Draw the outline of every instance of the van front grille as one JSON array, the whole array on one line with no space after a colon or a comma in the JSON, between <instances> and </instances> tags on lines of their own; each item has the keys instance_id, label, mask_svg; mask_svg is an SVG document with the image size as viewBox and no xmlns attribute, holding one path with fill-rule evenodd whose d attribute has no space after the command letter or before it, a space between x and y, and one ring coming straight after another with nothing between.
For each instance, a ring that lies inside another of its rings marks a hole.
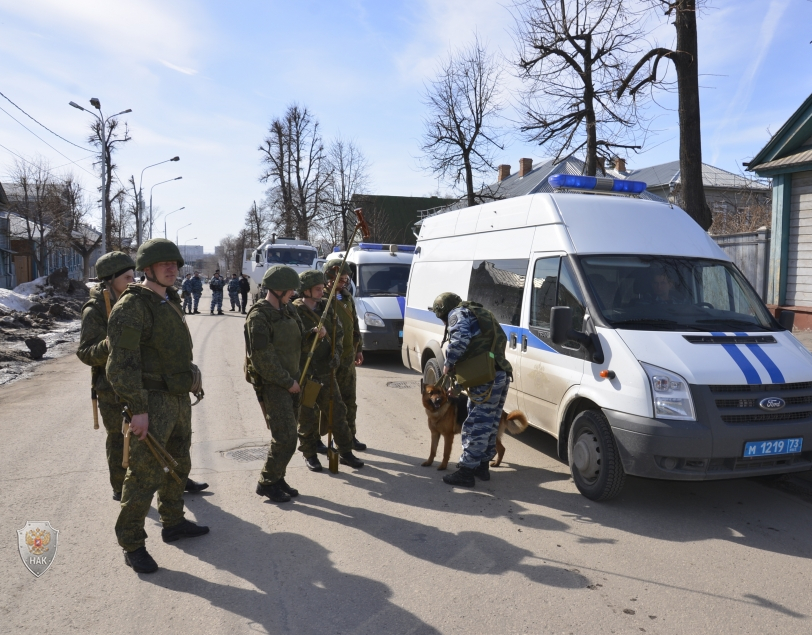
<instances>
[{"instance_id":1,"label":"van front grille","mask_svg":"<svg viewBox=\"0 0 812 635\"><path fill-rule=\"evenodd\" d=\"M709 385L710 390L715 393L726 392L769 392L795 390L808 390L812 389L812 382L804 382L800 383L778 384L756 385Z\"/></svg>"},{"instance_id":2,"label":"van front grille","mask_svg":"<svg viewBox=\"0 0 812 635\"><path fill-rule=\"evenodd\" d=\"M812 412L807 411L801 412L773 413L738 415L722 415L721 417L724 422L730 424L767 423L801 420L812 416Z\"/></svg>"}]
</instances>

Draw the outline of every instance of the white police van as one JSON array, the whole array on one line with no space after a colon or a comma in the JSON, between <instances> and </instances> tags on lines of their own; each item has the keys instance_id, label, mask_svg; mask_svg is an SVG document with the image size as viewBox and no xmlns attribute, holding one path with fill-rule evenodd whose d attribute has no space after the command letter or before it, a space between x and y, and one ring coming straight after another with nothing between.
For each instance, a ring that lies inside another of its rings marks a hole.
<instances>
[{"instance_id":1,"label":"white police van","mask_svg":"<svg viewBox=\"0 0 812 635\"><path fill-rule=\"evenodd\" d=\"M361 243L350 248L347 261L352 273L353 292L362 339L363 351L400 351L402 343L405 305L408 279L415 247L410 245ZM343 257L344 251L336 251L330 256L330 260Z\"/></svg>"},{"instance_id":2,"label":"white police van","mask_svg":"<svg viewBox=\"0 0 812 635\"><path fill-rule=\"evenodd\" d=\"M435 215L422 221L408 286L402 356L405 365L423 373L425 382L435 382L443 365L443 325L428 309L437 295L446 290L482 304L496 315L508 336L507 358L515 371L505 409L522 409L533 425L558 439L558 455L569 464L577 488L588 498L605 501L620 492L626 474L663 479L707 480L782 473L812 469L812 356L791 333L792 314L782 314L782 324L776 321L732 261L686 213L671 205L628 196L645 191L645 183L557 174L549 179L556 192L518 197ZM626 196L601 195L594 190L609 190Z\"/></svg>"}]
</instances>

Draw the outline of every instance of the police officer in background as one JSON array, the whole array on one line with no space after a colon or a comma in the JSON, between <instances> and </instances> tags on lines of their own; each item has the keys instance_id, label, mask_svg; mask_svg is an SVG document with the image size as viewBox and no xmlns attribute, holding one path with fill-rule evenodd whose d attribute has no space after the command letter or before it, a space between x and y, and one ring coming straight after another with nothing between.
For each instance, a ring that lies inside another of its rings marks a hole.
<instances>
[{"instance_id":1,"label":"police officer in background","mask_svg":"<svg viewBox=\"0 0 812 635\"><path fill-rule=\"evenodd\" d=\"M319 429L319 413L326 422L330 412L330 399L333 398L332 411L332 430L341 463L357 469L365 464L352 454L353 440L348 428L346 417L346 407L342 401L338 384L331 370L338 368L341 362L343 341L343 329L339 324L335 324L336 341L334 346L332 340L333 326L336 319L335 307L331 307L323 324L324 334L317 334L316 330L323 314L326 302L323 298L325 287L325 277L321 271L309 270L300 274L300 297L293 302L304 326L306 336L302 339L302 353L300 364L303 368L313 343L313 337L321 335L308 368L308 377L321 384L315 407L301 406L298 421L299 450L303 453L307 467L312 471L321 471L322 467L317 455L322 447L326 453L326 447L321 441Z\"/></svg>"},{"instance_id":2,"label":"police officer in background","mask_svg":"<svg viewBox=\"0 0 812 635\"><path fill-rule=\"evenodd\" d=\"M219 269L215 270L214 274L209 283L209 287L212 293L211 308L211 314L214 315L216 308L219 315L223 315L222 307L223 299L223 289L225 285L225 281L220 275Z\"/></svg>"},{"instance_id":3,"label":"police officer in background","mask_svg":"<svg viewBox=\"0 0 812 635\"><path fill-rule=\"evenodd\" d=\"M142 285L129 285L111 312L108 325L110 350L106 368L108 380L122 402L128 406L132 416L130 427L132 435L128 470L123 483L121 510L116 525L117 540L125 552L125 563L138 573L152 573L159 567L145 548L145 520L156 490L158 494L158 515L163 526L161 539L168 543L209 533L209 528L184 519L183 491L191 466L191 403L189 394L198 371L192 362L192 340L184 319L177 292L173 286L183 259L176 245L170 241L158 238L146 241L139 247L136 258L137 268L143 271L146 279ZM177 482L166 473L143 441L149 432L179 464L174 468L181 481Z\"/></svg>"},{"instance_id":4,"label":"police officer in background","mask_svg":"<svg viewBox=\"0 0 812 635\"><path fill-rule=\"evenodd\" d=\"M194 274L189 283L189 287L191 291L193 299L193 309L192 313L199 314L198 306L203 290L203 281L201 280L199 271L195 271Z\"/></svg>"},{"instance_id":5,"label":"police officer in background","mask_svg":"<svg viewBox=\"0 0 812 635\"><path fill-rule=\"evenodd\" d=\"M453 374L456 365L482 355L492 354L494 359L495 375L491 382L468 388L468 415L462 426L461 437L463 451L458 464L459 470L442 478L447 484L470 487L475 485L475 476L483 480L490 480L489 463L496 453L496 438L508 388L508 379L512 374L512 367L505 358L507 339L495 316L481 305L474 302L464 302L454 293L442 293L433 302L432 311L447 326L448 344L443 374Z\"/></svg>"},{"instance_id":6,"label":"police officer in background","mask_svg":"<svg viewBox=\"0 0 812 635\"><path fill-rule=\"evenodd\" d=\"M192 294L191 273L187 273L181 287L182 291L181 297L183 302L183 312L190 314L192 313Z\"/></svg>"},{"instance_id":7,"label":"police officer in background","mask_svg":"<svg viewBox=\"0 0 812 635\"><path fill-rule=\"evenodd\" d=\"M96 395L104 426L107 432L106 451L113 500L120 501L126 469L122 467L123 443L121 405L106 377L105 368L109 351L107 336L108 317L113 306L129 284L134 283L135 263L129 255L119 251L103 254L96 262L96 273L101 282L90 290L90 298L82 308L81 335L76 357L92 368L92 387Z\"/></svg>"},{"instance_id":8,"label":"police officer in background","mask_svg":"<svg viewBox=\"0 0 812 635\"><path fill-rule=\"evenodd\" d=\"M232 273L231 279L228 282L227 288L231 307L230 311L240 310L239 292L240 284L236 273Z\"/></svg>"},{"instance_id":9,"label":"police officer in background","mask_svg":"<svg viewBox=\"0 0 812 635\"><path fill-rule=\"evenodd\" d=\"M355 304L349 290L350 270L347 264L335 259L325 263L323 269L327 283L327 292L331 290L333 284L337 285L334 301L335 310L344 331L343 351L340 365L335 374L347 412L347 421L353 442L352 450L364 451L368 447L357 439L356 417L357 413L356 384L356 367L364 362L361 350L361 336Z\"/></svg>"},{"instance_id":10,"label":"police officer in background","mask_svg":"<svg viewBox=\"0 0 812 635\"><path fill-rule=\"evenodd\" d=\"M246 274L242 274L239 280L239 290L241 298L241 313L246 314L248 293L250 292L250 283L248 278Z\"/></svg>"},{"instance_id":11,"label":"police officer in background","mask_svg":"<svg viewBox=\"0 0 812 635\"><path fill-rule=\"evenodd\" d=\"M253 385L260 403L266 424L272 435L272 441L256 490L257 494L279 503L288 501L300 493L285 482L286 468L296 449L300 388L298 381L302 339L304 328L297 312L290 304L291 298L299 286L299 277L291 267L276 265L269 268L263 276L263 287L268 290L266 297L256 302L248 313L244 327L246 351L245 369L246 379ZM322 338L326 331L319 334Z\"/></svg>"}]
</instances>

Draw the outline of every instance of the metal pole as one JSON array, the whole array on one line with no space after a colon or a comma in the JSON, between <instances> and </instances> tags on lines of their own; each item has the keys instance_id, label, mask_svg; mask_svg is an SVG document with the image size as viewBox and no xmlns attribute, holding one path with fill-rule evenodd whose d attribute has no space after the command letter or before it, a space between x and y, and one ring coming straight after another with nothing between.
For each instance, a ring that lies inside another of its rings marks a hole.
<instances>
[{"instance_id":1,"label":"metal pole","mask_svg":"<svg viewBox=\"0 0 812 635\"><path fill-rule=\"evenodd\" d=\"M105 123L103 117L99 116L96 118L100 121L102 144L101 176L102 184L102 212L101 231L102 235L101 242L101 249L102 255L107 254L107 242L106 238L107 220L106 165L106 146Z\"/></svg>"}]
</instances>

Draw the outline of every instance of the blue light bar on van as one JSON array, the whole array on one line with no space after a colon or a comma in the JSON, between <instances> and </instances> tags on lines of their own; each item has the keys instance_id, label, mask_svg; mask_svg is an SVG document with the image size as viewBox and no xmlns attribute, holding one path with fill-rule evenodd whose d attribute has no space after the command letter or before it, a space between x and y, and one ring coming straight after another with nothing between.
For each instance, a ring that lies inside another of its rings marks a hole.
<instances>
[{"instance_id":1,"label":"blue light bar on van","mask_svg":"<svg viewBox=\"0 0 812 635\"><path fill-rule=\"evenodd\" d=\"M548 177L548 183L555 189L575 189L597 191L634 194L639 194L645 191L648 185L645 182L599 177L563 174L558 174Z\"/></svg>"},{"instance_id":2,"label":"blue light bar on van","mask_svg":"<svg viewBox=\"0 0 812 635\"><path fill-rule=\"evenodd\" d=\"M366 243L360 243L359 248L363 250L389 250L391 245L387 244ZM398 251L410 252L414 252L416 246L410 245L397 245Z\"/></svg>"}]
</instances>

